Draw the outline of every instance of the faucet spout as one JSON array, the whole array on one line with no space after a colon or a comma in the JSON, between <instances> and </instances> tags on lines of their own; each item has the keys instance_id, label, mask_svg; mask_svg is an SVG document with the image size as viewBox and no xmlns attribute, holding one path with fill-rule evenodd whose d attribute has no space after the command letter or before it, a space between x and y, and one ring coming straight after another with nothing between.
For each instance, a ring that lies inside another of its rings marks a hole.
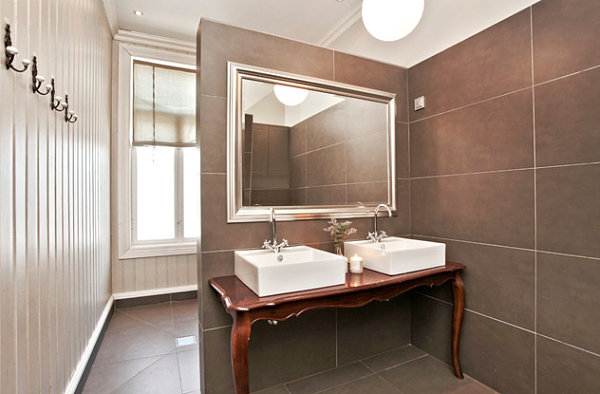
<instances>
[{"instance_id":1,"label":"faucet spout","mask_svg":"<svg viewBox=\"0 0 600 394\"><path fill-rule=\"evenodd\" d=\"M277 234L276 223L275 212L273 207L271 207L269 211L270 221L272 225L272 242L275 246L277 243Z\"/></svg>"},{"instance_id":2,"label":"faucet spout","mask_svg":"<svg viewBox=\"0 0 600 394\"><path fill-rule=\"evenodd\" d=\"M390 208L385 204L380 204L375 208L374 213L374 232L370 233L369 232L367 238L372 240L374 242L379 243L383 238L387 237L387 235L384 230L380 232L382 233L379 233L378 228L378 215L380 208L384 208L388 211L389 217L392 217L392 212Z\"/></svg>"},{"instance_id":3,"label":"faucet spout","mask_svg":"<svg viewBox=\"0 0 600 394\"><path fill-rule=\"evenodd\" d=\"M274 208L271 207L269 210L269 220L272 226L272 240L265 240L262 246L263 249L266 249L278 254L283 248L289 246L288 240L284 239L279 245L277 242L277 234L275 213ZM282 257L283 256L279 256L278 260L281 261Z\"/></svg>"}]
</instances>

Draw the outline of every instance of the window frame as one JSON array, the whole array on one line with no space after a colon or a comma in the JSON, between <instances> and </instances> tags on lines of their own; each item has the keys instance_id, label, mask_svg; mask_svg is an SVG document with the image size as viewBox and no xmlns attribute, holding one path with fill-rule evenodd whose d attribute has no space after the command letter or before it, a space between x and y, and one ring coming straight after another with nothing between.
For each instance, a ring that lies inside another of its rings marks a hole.
<instances>
[{"instance_id":1,"label":"window frame","mask_svg":"<svg viewBox=\"0 0 600 394\"><path fill-rule=\"evenodd\" d=\"M115 45L118 52L117 79L117 105L115 109L117 113L117 164L117 179L118 259L194 254L197 250L197 239L189 238L184 238L183 207L183 153L181 148L175 148L175 188L181 187L181 193L175 193L176 202L174 207L176 211L175 222L175 240L137 241L134 236L135 226L133 213L135 201L133 165L133 153L132 136L133 118L132 114L133 98L133 61L138 61L196 71L196 60L194 55L176 52L149 47L144 47L120 42Z\"/></svg>"}]
</instances>

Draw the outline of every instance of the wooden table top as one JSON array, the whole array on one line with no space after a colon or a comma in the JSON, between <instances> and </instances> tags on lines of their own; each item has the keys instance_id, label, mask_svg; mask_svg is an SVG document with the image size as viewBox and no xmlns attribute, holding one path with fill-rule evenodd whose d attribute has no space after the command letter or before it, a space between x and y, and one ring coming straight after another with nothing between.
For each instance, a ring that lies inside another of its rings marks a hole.
<instances>
[{"instance_id":1,"label":"wooden table top","mask_svg":"<svg viewBox=\"0 0 600 394\"><path fill-rule=\"evenodd\" d=\"M361 291L424 278L438 274L464 270L466 266L462 264L448 261L445 266L397 275L388 275L365 269L362 274L346 274L346 281L345 285L340 285L262 297L260 297L250 289L234 275L210 278L209 283L220 295L227 309L234 311L246 311L267 306L273 306L285 303L300 301L322 297L336 295L348 294Z\"/></svg>"}]
</instances>

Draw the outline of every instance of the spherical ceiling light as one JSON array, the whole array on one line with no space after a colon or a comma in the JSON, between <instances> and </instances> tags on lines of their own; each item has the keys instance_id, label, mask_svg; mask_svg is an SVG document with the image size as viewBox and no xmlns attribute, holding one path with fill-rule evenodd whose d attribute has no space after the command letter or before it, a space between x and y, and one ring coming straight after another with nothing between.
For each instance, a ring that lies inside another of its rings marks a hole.
<instances>
[{"instance_id":1,"label":"spherical ceiling light","mask_svg":"<svg viewBox=\"0 0 600 394\"><path fill-rule=\"evenodd\" d=\"M365 27L370 34L381 41L396 41L406 36L413 31L421 19L424 8L424 0L364 0L362 7L362 17Z\"/></svg>"},{"instance_id":2,"label":"spherical ceiling light","mask_svg":"<svg viewBox=\"0 0 600 394\"><path fill-rule=\"evenodd\" d=\"M276 96L279 101L285 105L290 106L295 106L300 104L306 99L308 95L308 91L304 89L289 86L281 85L274 85L273 89Z\"/></svg>"}]
</instances>

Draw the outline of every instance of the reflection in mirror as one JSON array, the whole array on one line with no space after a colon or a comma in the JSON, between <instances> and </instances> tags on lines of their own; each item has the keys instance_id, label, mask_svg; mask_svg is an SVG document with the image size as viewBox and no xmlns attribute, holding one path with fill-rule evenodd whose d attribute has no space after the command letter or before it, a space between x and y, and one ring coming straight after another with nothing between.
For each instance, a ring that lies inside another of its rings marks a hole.
<instances>
[{"instance_id":1,"label":"reflection in mirror","mask_svg":"<svg viewBox=\"0 0 600 394\"><path fill-rule=\"evenodd\" d=\"M241 88L243 115L242 119L243 171L243 206L370 205L388 202L388 151L387 146L388 130L387 103L372 101L325 92L290 87L270 82L243 79Z\"/></svg>"}]
</instances>

